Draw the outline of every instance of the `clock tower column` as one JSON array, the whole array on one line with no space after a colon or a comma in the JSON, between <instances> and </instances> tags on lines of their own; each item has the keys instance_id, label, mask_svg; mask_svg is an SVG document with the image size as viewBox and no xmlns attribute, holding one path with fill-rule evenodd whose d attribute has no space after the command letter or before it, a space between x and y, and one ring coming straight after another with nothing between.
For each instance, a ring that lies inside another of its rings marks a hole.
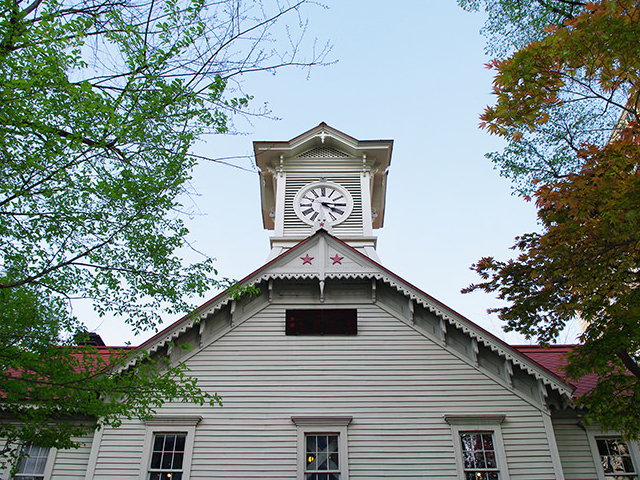
<instances>
[{"instance_id":1,"label":"clock tower column","mask_svg":"<svg viewBox=\"0 0 640 480\"><path fill-rule=\"evenodd\" d=\"M264 227L272 230L270 259L274 258L322 228L377 261L376 244L377 239L372 231L383 226L387 172L390 162L393 142L389 140L377 140L359 141L325 124L321 124L289 141L254 142L254 151L257 165L259 169L263 220Z\"/></svg>"}]
</instances>

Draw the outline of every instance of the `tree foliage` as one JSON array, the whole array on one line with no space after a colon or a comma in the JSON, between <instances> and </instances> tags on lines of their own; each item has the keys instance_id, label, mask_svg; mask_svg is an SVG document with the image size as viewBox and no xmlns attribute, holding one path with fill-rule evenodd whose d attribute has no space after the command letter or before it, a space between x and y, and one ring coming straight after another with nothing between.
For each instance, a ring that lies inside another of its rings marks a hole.
<instances>
[{"instance_id":1,"label":"tree foliage","mask_svg":"<svg viewBox=\"0 0 640 480\"><path fill-rule=\"evenodd\" d=\"M493 45L500 45L500 54L509 56L491 61L487 66L495 71L494 90L497 100L495 105L488 108L481 117L485 128L492 133L503 136L508 143L503 151L488 154L502 175L512 180L516 192L528 198L535 190L537 182L556 181L580 170L583 162L578 152L584 144L604 146L608 141L619 119L625 114L638 116L637 61L634 56L638 49L634 2L601 2L594 4L570 0L539 0L526 5L509 0L493 0L485 5L491 17L486 28ZM468 8L478 4L461 1Z\"/></svg>"},{"instance_id":2,"label":"tree foliage","mask_svg":"<svg viewBox=\"0 0 640 480\"><path fill-rule=\"evenodd\" d=\"M284 66L310 67L323 62L329 48L306 42L305 0L286 2L218 0L0 0L0 301L0 386L5 414L22 419L27 429L0 422L0 437L31 440L45 446L66 446L75 430L60 427L55 435L46 421L56 412L65 417L100 417L108 423L127 413L148 413L161 395L210 401L174 366L164 376L136 373L139 385L126 375L87 377L87 372L105 371L93 354L59 349L81 325L72 313L75 299L91 299L98 313L123 316L136 331L155 328L161 313L188 312L190 297L201 295L217 283L210 258L193 265L182 264L179 252L189 246L179 204L198 158L189 149L200 135L226 133L235 113L254 114L249 105L251 97L232 87L239 76L258 71L272 71ZM125 399L104 410L98 408L95 398ZM137 365L153 365L149 358ZM32 409L20 410L27 401Z\"/></svg>"},{"instance_id":3,"label":"tree foliage","mask_svg":"<svg viewBox=\"0 0 640 480\"><path fill-rule=\"evenodd\" d=\"M535 197L541 231L520 236L513 247L521 253L514 261L502 262L488 256L473 266L484 281L467 289L494 292L509 305L496 310L508 330L515 330L544 343L553 342L567 323L579 317L588 327L569 359L567 375L574 380L590 372L601 376L596 388L578 400L588 410L587 419L635 438L640 432L640 259L640 121L638 106L640 98L640 2L633 0L603 0L595 3L537 1L523 8L541 11L537 18L558 18L529 42L505 58L493 61L496 102L482 114L483 128L508 140L505 152L490 154L505 176L512 178L519 193ZM520 2L503 1L487 2L487 6L518 9ZM562 15L551 7L570 6Z\"/></svg>"}]
</instances>

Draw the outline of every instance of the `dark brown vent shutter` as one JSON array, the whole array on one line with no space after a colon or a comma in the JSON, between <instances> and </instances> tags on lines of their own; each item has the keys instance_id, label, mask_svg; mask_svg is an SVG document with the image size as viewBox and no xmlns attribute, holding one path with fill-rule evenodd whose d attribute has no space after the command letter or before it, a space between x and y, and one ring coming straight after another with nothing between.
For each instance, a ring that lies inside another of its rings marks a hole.
<instances>
[{"instance_id":1,"label":"dark brown vent shutter","mask_svg":"<svg viewBox=\"0 0 640 480\"><path fill-rule=\"evenodd\" d=\"M286 312L286 335L357 335L357 309L288 309Z\"/></svg>"}]
</instances>

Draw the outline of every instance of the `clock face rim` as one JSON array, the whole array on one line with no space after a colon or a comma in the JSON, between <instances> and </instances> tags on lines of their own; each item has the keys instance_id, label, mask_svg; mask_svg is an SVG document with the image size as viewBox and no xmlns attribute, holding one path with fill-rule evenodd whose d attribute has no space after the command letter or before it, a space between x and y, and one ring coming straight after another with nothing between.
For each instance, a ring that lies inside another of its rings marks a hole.
<instances>
[{"instance_id":1,"label":"clock face rim","mask_svg":"<svg viewBox=\"0 0 640 480\"><path fill-rule=\"evenodd\" d=\"M325 187L329 187L337 191L345 197L346 201L346 205L344 213L334 220L326 217L325 221L328 225L335 226L345 221L351 215L353 208L353 200L349 191L344 187L336 182L328 181L318 181L306 185L299 189L294 199L293 205L296 215L304 222L309 225L321 224L321 220L319 217L313 220L304 215L301 205L304 195L315 188Z\"/></svg>"}]
</instances>

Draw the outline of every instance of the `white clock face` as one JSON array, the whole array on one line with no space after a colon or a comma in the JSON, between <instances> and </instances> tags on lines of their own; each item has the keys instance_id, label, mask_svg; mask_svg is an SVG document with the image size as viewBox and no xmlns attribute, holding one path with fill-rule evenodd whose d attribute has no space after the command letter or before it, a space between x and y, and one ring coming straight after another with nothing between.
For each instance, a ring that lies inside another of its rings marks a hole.
<instances>
[{"instance_id":1,"label":"white clock face","mask_svg":"<svg viewBox=\"0 0 640 480\"><path fill-rule=\"evenodd\" d=\"M294 202L294 209L297 215L306 223L311 225L324 223L332 225L338 224L345 220L351 213L353 206L353 202L351 196L347 190L338 184L331 182L324 181L314 183L303 187L296 195Z\"/></svg>"}]
</instances>

